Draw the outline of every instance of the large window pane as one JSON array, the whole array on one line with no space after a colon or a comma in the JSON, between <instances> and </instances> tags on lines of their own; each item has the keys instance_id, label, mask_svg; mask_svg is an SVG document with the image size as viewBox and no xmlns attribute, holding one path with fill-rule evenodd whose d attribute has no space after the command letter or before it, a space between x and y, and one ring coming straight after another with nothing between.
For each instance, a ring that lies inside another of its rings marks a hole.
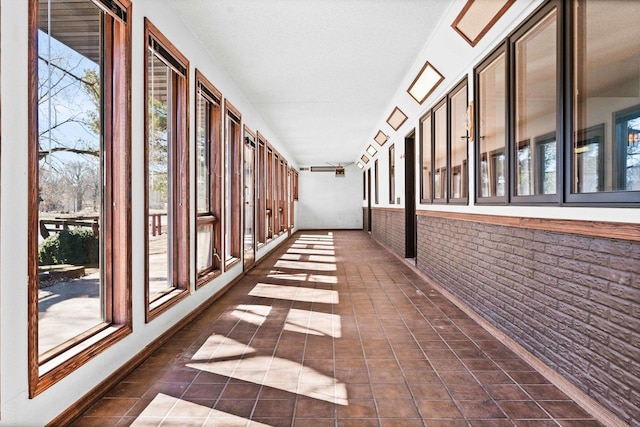
<instances>
[{"instance_id":1,"label":"large window pane","mask_svg":"<svg viewBox=\"0 0 640 427\"><path fill-rule=\"evenodd\" d=\"M42 356L71 339L87 331L106 320L104 308L105 288L102 246L103 241L103 169L104 165L103 146L103 27L106 15L90 1L76 2L57 2L42 0L38 3L39 24L38 37L38 82L39 234L38 353ZM69 16L78 20L82 25L69 25ZM82 300L82 312L75 309L78 299Z\"/></svg>"},{"instance_id":2,"label":"large window pane","mask_svg":"<svg viewBox=\"0 0 640 427\"><path fill-rule=\"evenodd\" d=\"M378 159L376 159L374 163L374 202L376 205L379 204L379 174L378 163Z\"/></svg>"},{"instance_id":3,"label":"large window pane","mask_svg":"<svg viewBox=\"0 0 640 427\"><path fill-rule=\"evenodd\" d=\"M433 194L435 200L446 200L447 195L447 113L446 102L444 102L435 108L433 113L434 117L434 136L434 187Z\"/></svg>"},{"instance_id":4,"label":"large window pane","mask_svg":"<svg viewBox=\"0 0 640 427\"><path fill-rule=\"evenodd\" d=\"M197 286L207 282L215 275L221 272L220 251L221 218L220 169L221 148L220 143L220 125L221 115L220 104L221 94L196 70L197 89L196 98L196 213L197 232L196 236Z\"/></svg>"},{"instance_id":5,"label":"large window pane","mask_svg":"<svg viewBox=\"0 0 640 427\"><path fill-rule=\"evenodd\" d=\"M431 116L430 114L421 120L421 142L420 146L421 164L421 203L428 203L431 201L432 171L432 125Z\"/></svg>"},{"instance_id":6,"label":"large window pane","mask_svg":"<svg viewBox=\"0 0 640 427\"><path fill-rule=\"evenodd\" d=\"M556 102L557 97L556 44L557 33L556 14L555 8L545 16L516 40L514 48L515 60L515 134L518 145L516 154L517 160L515 165L516 191L517 196L552 194L556 192L555 178L556 160L555 136L557 115ZM544 145L536 147L537 142ZM529 145L532 141L534 146Z\"/></svg>"},{"instance_id":7,"label":"large window pane","mask_svg":"<svg viewBox=\"0 0 640 427\"><path fill-rule=\"evenodd\" d=\"M240 114L227 103L225 126L225 233L225 261L228 265L236 260L240 259L241 220L241 193L240 188L242 176L241 157L241 141Z\"/></svg>"},{"instance_id":8,"label":"large window pane","mask_svg":"<svg viewBox=\"0 0 640 427\"><path fill-rule=\"evenodd\" d=\"M491 197L504 197L506 188L505 162L506 126L506 117L505 113L506 103L506 63L505 54L502 50L496 57L490 59L488 65L484 66L478 73L478 118L478 152L480 156L479 191L478 197L482 198Z\"/></svg>"},{"instance_id":9,"label":"large window pane","mask_svg":"<svg viewBox=\"0 0 640 427\"><path fill-rule=\"evenodd\" d=\"M256 150L255 143L255 136L245 129L244 160L244 190L243 194L244 206L244 218L243 247L245 264L249 264L253 263L255 247L254 238L254 217L255 207L254 203L255 195L255 154Z\"/></svg>"},{"instance_id":10,"label":"large window pane","mask_svg":"<svg viewBox=\"0 0 640 427\"><path fill-rule=\"evenodd\" d=\"M146 249L146 275L147 321L171 305L166 303L177 297L185 296L189 285L189 193L187 124L187 88L188 62L162 34L146 19L145 32L147 36L145 97L147 105L146 122L146 186L147 208L145 213L147 218ZM201 191L200 196L205 200L212 195Z\"/></svg>"},{"instance_id":11,"label":"large window pane","mask_svg":"<svg viewBox=\"0 0 640 427\"><path fill-rule=\"evenodd\" d=\"M173 227L168 226L172 221L174 213L172 209L173 199L174 182L170 177L175 167L172 157L174 156L174 147L169 145L169 128L171 124L172 79L173 71L153 50L148 58L148 97L149 101L148 110L148 160L147 164L148 180L148 225L149 229L148 266L148 275L149 297L152 301L174 287L171 275L172 241Z\"/></svg>"},{"instance_id":12,"label":"large window pane","mask_svg":"<svg viewBox=\"0 0 640 427\"><path fill-rule=\"evenodd\" d=\"M640 144L637 139L640 126L640 29L636 19L640 14L640 3L632 1L580 0L575 2L574 48L575 116L571 155L572 159L571 193L587 193L640 190ZM607 126L614 117L613 132Z\"/></svg>"},{"instance_id":13,"label":"large window pane","mask_svg":"<svg viewBox=\"0 0 640 427\"><path fill-rule=\"evenodd\" d=\"M267 173L266 172L266 143L258 132L257 171L256 200L256 230L258 246L265 243L267 239L267 232L268 222L267 213L266 190Z\"/></svg>"},{"instance_id":14,"label":"large window pane","mask_svg":"<svg viewBox=\"0 0 640 427\"><path fill-rule=\"evenodd\" d=\"M450 183L451 199L466 199L467 195L467 152L467 88L466 83L457 88L457 91L449 96L450 110L450 148L451 168Z\"/></svg>"}]
</instances>

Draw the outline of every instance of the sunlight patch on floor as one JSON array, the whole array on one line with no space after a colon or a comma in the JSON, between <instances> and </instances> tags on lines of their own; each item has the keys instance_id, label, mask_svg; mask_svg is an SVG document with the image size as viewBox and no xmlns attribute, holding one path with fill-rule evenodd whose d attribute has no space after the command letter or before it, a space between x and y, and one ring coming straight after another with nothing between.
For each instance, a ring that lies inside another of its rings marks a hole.
<instances>
[{"instance_id":1,"label":"sunlight patch on floor","mask_svg":"<svg viewBox=\"0 0 640 427\"><path fill-rule=\"evenodd\" d=\"M230 314L240 320L254 325L261 326L266 320L271 311L272 307L263 305L238 305Z\"/></svg>"},{"instance_id":2,"label":"sunlight patch on floor","mask_svg":"<svg viewBox=\"0 0 640 427\"><path fill-rule=\"evenodd\" d=\"M330 271L336 271L337 269L336 264L331 264L316 262L292 261L282 260L278 260L275 264L275 268L284 268L304 270Z\"/></svg>"},{"instance_id":3,"label":"sunlight patch on floor","mask_svg":"<svg viewBox=\"0 0 640 427\"><path fill-rule=\"evenodd\" d=\"M250 296L269 298L281 299L304 302L312 302L328 304L339 304L339 291L292 286L278 285L262 283L258 283L249 293ZM265 316L269 314L267 312Z\"/></svg>"}]
</instances>

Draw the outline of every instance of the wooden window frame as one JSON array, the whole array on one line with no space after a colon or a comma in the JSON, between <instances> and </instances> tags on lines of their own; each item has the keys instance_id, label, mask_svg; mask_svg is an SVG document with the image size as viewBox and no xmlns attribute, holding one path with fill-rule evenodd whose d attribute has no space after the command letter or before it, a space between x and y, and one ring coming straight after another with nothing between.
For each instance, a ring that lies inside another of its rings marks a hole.
<instances>
[{"instance_id":1,"label":"wooden window frame","mask_svg":"<svg viewBox=\"0 0 640 427\"><path fill-rule=\"evenodd\" d=\"M266 233L267 231L266 240L268 243L274 236L275 221L274 204L274 181L275 177L273 163L274 165L274 150L267 142L266 153L266 179L265 183L266 189L265 194L266 206L267 226Z\"/></svg>"},{"instance_id":2,"label":"wooden window frame","mask_svg":"<svg viewBox=\"0 0 640 427\"><path fill-rule=\"evenodd\" d=\"M288 163L282 156L280 160L281 182L281 190L280 205L279 209L281 213L281 233L288 231L288 205L287 201L289 196L288 195Z\"/></svg>"},{"instance_id":3,"label":"wooden window frame","mask_svg":"<svg viewBox=\"0 0 640 427\"><path fill-rule=\"evenodd\" d=\"M102 235L105 241L103 245L106 317L104 322L60 347L44 361L39 355L38 340L38 215L39 194L38 187L39 151L37 147L38 133L38 0L29 0L29 83L28 90L29 156L28 160L29 196L28 221L29 225L28 246L28 369L29 397L33 398L53 385L132 332L131 221L131 129L131 0L118 0L115 11L110 9L102 0L91 1L105 13L106 21L104 38L107 42L104 65L105 85L102 103L104 122L104 175L106 190L103 194L104 217Z\"/></svg>"},{"instance_id":4,"label":"wooden window frame","mask_svg":"<svg viewBox=\"0 0 640 427\"><path fill-rule=\"evenodd\" d=\"M290 223L291 229L295 229L295 201L299 201L299 175L297 170L292 167L291 170L291 193L290 216Z\"/></svg>"},{"instance_id":5,"label":"wooden window frame","mask_svg":"<svg viewBox=\"0 0 640 427\"><path fill-rule=\"evenodd\" d=\"M266 189L267 178L266 167L267 142L263 135L259 132L257 132L257 140L258 144L257 155L257 169L256 176L257 180L256 189L256 205L257 219L256 224L257 247L260 248L267 242L267 227L268 223L267 216Z\"/></svg>"},{"instance_id":6,"label":"wooden window frame","mask_svg":"<svg viewBox=\"0 0 640 427\"><path fill-rule=\"evenodd\" d=\"M274 171L273 196L273 204L274 226L273 230L274 236L280 235L282 231L281 226L281 218L282 212L280 208L281 198L282 198L281 193L281 179L280 154L274 150L273 167Z\"/></svg>"},{"instance_id":7,"label":"wooden window frame","mask_svg":"<svg viewBox=\"0 0 640 427\"><path fill-rule=\"evenodd\" d=\"M221 170L222 160L222 147L221 143L222 125L222 93L196 68L195 73L196 87L195 104L196 118L200 117L198 100L200 96L204 97L206 103L208 123L207 131L208 151L207 163L208 167L208 177L209 205L206 212L200 213L197 205L195 210L196 242L198 238L197 228L202 225L210 225L213 229L213 242L212 265L201 271L196 271L196 290L222 273L221 253L222 231L222 174ZM197 259L197 251L198 245L196 245L195 259ZM194 169L194 174L198 172Z\"/></svg>"},{"instance_id":8,"label":"wooden window frame","mask_svg":"<svg viewBox=\"0 0 640 427\"><path fill-rule=\"evenodd\" d=\"M169 178L174 183L170 201L174 214L168 230L173 253L169 270L170 291L152 300L149 290L149 241L148 232L145 227L145 297L146 321L149 322L188 296L190 287L189 222L189 155L188 132L189 61L161 32L152 22L145 18L144 22L145 58L144 76L145 118L145 224L148 220L149 205L148 198L148 160L149 152L148 145L149 137L148 133L149 121L147 107L149 102L148 93L149 70L147 65L150 58L149 48L151 40L163 49L162 59L171 63L172 72L172 103L175 109L171 112L173 119L172 140L168 141L170 161L176 166ZM175 67L178 65L184 68L180 74Z\"/></svg>"},{"instance_id":9,"label":"wooden window frame","mask_svg":"<svg viewBox=\"0 0 640 427\"><path fill-rule=\"evenodd\" d=\"M243 127L242 150L243 155L242 160L242 169L243 173L242 180L242 198L241 202L242 210L242 250L243 256L247 253L245 244L247 220L252 220L251 227L252 250L254 254L257 248L256 243L256 201L257 197L256 192L257 176L256 172L257 158L257 139L256 134L245 125ZM248 149L253 151L253 160L250 165L251 169L252 183L252 189L250 197L253 199L250 202L246 200L247 180L247 166L248 166L246 153ZM246 207L249 202L253 207L251 218L247 218L246 211Z\"/></svg>"},{"instance_id":10,"label":"wooden window frame","mask_svg":"<svg viewBox=\"0 0 640 427\"><path fill-rule=\"evenodd\" d=\"M240 262L242 251L241 241L243 232L242 227L242 152L243 148L242 135L242 117L238 109L233 106L229 101L225 99L225 115L224 148L227 158L230 163L225 165L225 174L229 180L227 186L225 186L225 203L231 203L231 218L227 218L225 213L225 225L224 232L230 231L231 233L229 240L231 246L228 250L230 256L228 259L224 259L225 271L229 269ZM230 119L235 123L235 132L231 135L227 124ZM227 250L224 253L226 258Z\"/></svg>"}]
</instances>

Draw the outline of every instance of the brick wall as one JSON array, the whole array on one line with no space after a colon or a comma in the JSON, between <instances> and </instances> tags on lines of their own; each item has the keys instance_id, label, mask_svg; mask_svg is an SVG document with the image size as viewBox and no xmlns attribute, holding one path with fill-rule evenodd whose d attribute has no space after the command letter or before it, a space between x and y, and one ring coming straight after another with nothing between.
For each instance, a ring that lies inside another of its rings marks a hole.
<instances>
[{"instance_id":1,"label":"brick wall","mask_svg":"<svg viewBox=\"0 0 640 427\"><path fill-rule=\"evenodd\" d=\"M470 222L436 217L418 216L418 268L524 347L596 400L633 426L640 426L640 243Z\"/></svg>"},{"instance_id":2,"label":"brick wall","mask_svg":"<svg viewBox=\"0 0 640 427\"><path fill-rule=\"evenodd\" d=\"M405 252L405 213L403 209L380 209L372 208L372 236L404 258Z\"/></svg>"},{"instance_id":3,"label":"brick wall","mask_svg":"<svg viewBox=\"0 0 640 427\"><path fill-rule=\"evenodd\" d=\"M363 231L368 232L368 220L369 222L368 215L369 210L367 207L363 207Z\"/></svg>"}]
</instances>

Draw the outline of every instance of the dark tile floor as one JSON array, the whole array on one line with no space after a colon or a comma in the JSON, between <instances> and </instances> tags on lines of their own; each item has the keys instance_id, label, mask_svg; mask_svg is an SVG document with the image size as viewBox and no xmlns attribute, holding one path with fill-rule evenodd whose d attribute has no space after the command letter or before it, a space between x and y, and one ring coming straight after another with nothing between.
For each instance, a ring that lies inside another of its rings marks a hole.
<instances>
[{"instance_id":1,"label":"dark tile floor","mask_svg":"<svg viewBox=\"0 0 640 427\"><path fill-rule=\"evenodd\" d=\"M591 416L425 282L406 265L361 231L300 232L269 256L202 315L186 327L78 419L75 426L118 425L153 426L430 426L599 426Z\"/></svg>"}]
</instances>

